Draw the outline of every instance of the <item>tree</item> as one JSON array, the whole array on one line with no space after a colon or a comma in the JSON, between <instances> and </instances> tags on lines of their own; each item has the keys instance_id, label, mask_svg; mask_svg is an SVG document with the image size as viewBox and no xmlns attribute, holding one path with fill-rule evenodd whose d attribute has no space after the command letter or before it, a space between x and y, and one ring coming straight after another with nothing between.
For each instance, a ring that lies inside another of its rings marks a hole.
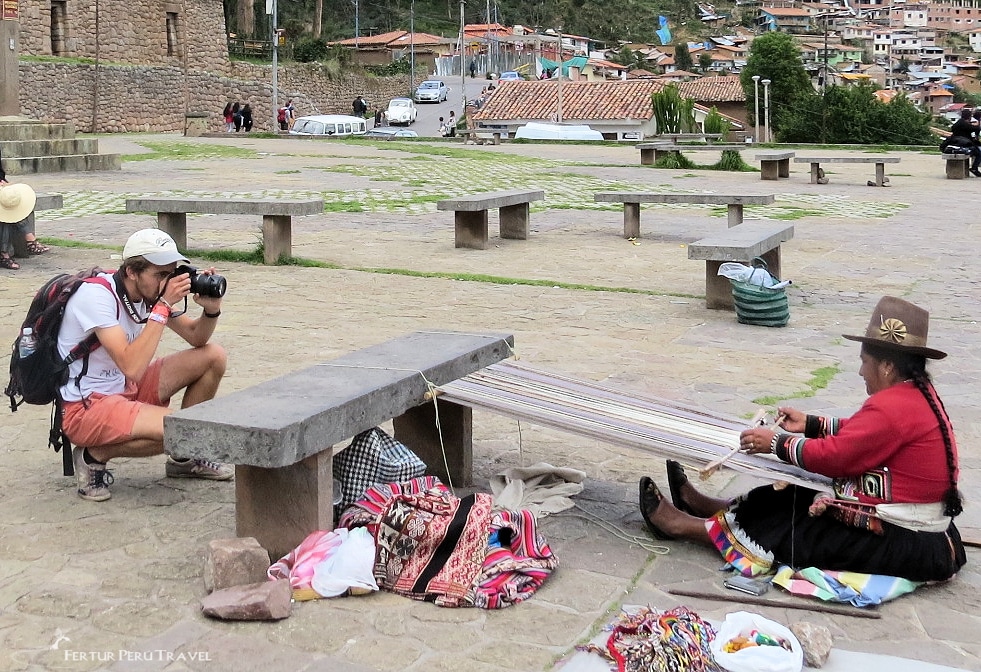
<instances>
[{"instance_id":1,"label":"tree","mask_svg":"<svg viewBox=\"0 0 981 672\"><path fill-rule=\"evenodd\" d=\"M675 63L675 67L680 70L689 71L693 71L693 63L686 42L682 42L677 44L674 57Z\"/></svg>"},{"instance_id":2,"label":"tree","mask_svg":"<svg viewBox=\"0 0 981 672\"><path fill-rule=\"evenodd\" d=\"M708 52L704 52L699 55L699 69L702 74L706 74L710 70L712 63L712 57Z\"/></svg>"},{"instance_id":3,"label":"tree","mask_svg":"<svg viewBox=\"0 0 981 672\"><path fill-rule=\"evenodd\" d=\"M770 79L771 123L775 136L780 136L780 131L787 119L787 114L809 99L815 96L815 91L801 61L800 48L792 36L781 32L770 32L755 39L752 43L746 65L739 76L745 93L750 118L754 116L755 94L753 75L759 75L761 79ZM762 114L764 90L760 85L760 108Z\"/></svg>"}]
</instances>

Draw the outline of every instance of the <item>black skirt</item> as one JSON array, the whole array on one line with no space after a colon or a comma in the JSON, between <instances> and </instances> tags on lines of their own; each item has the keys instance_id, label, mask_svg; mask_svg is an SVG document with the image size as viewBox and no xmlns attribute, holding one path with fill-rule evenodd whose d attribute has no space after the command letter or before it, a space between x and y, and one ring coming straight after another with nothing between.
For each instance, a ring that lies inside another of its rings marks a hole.
<instances>
[{"instance_id":1,"label":"black skirt","mask_svg":"<svg viewBox=\"0 0 981 672\"><path fill-rule=\"evenodd\" d=\"M756 488L738 499L709 522L709 532L723 556L735 567L746 574L762 574L785 563L796 569L809 567L902 577L914 581L937 581L949 579L966 563L966 554L958 531L952 522L946 532L917 532L882 521L883 533L879 534L847 525L828 514L813 517L807 512L817 492L807 488L791 485L779 491L768 485Z\"/></svg>"}]
</instances>

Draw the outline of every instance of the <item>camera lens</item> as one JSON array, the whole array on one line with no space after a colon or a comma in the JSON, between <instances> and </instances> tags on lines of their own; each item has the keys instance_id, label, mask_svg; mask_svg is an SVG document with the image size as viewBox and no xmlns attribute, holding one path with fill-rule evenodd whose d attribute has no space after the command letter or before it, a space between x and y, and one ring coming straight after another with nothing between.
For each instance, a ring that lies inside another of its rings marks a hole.
<instances>
[{"instance_id":1,"label":"camera lens","mask_svg":"<svg viewBox=\"0 0 981 672\"><path fill-rule=\"evenodd\" d=\"M193 277L191 285L191 292L198 295L216 298L220 298L225 294L227 287L227 281L223 276L217 275L205 275L199 274Z\"/></svg>"}]
</instances>

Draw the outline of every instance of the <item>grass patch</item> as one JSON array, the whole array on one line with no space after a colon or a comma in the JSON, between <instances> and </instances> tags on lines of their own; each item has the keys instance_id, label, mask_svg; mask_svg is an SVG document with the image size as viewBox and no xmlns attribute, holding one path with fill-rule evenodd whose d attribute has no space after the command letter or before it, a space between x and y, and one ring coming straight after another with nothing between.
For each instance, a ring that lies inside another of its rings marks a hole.
<instances>
[{"instance_id":1,"label":"grass patch","mask_svg":"<svg viewBox=\"0 0 981 672\"><path fill-rule=\"evenodd\" d=\"M384 143L379 149L395 151L411 152L418 155L442 156L446 158L467 159L477 161L501 162L501 155L494 153L477 151L457 148L432 145L400 143L396 141ZM512 164L520 163L541 165L541 161L537 158L517 155L507 155L507 161ZM368 141L345 140L346 143L363 144Z\"/></svg>"},{"instance_id":2,"label":"grass patch","mask_svg":"<svg viewBox=\"0 0 981 672\"><path fill-rule=\"evenodd\" d=\"M293 169L295 170L287 170L275 171L274 174L297 174L302 172L298 170Z\"/></svg>"},{"instance_id":3,"label":"grass patch","mask_svg":"<svg viewBox=\"0 0 981 672\"><path fill-rule=\"evenodd\" d=\"M824 214L823 211L803 208L788 207L782 212L770 215L771 219L792 221L810 216L820 216Z\"/></svg>"},{"instance_id":4,"label":"grass patch","mask_svg":"<svg viewBox=\"0 0 981 672\"><path fill-rule=\"evenodd\" d=\"M152 151L148 153L122 155L122 161L169 160L191 160L225 158L242 159L250 159L257 158L258 154L255 150L225 145L217 145L195 144L183 142L168 142L140 141L140 145Z\"/></svg>"},{"instance_id":5,"label":"grass patch","mask_svg":"<svg viewBox=\"0 0 981 672\"><path fill-rule=\"evenodd\" d=\"M341 212L352 213L358 213L365 212L365 208L360 202L354 201L324 201L324 212L327 213Z\"/></svg>"},{"instance_id":6,"label":"grass patch","mask_svg":"<svg viewBox=\"0 0 981 672\"><path fill-rule=\"evenodd\" d=\"M754 399L752 403L762 406L775 406L782 401L793 399L813 397L817 391L826 388L830 381L840 372L840 368L836 365L816 369L811 372L811 379L806 382L806 388L785 396L767 396Z\"/></svg>"}]
</instances>

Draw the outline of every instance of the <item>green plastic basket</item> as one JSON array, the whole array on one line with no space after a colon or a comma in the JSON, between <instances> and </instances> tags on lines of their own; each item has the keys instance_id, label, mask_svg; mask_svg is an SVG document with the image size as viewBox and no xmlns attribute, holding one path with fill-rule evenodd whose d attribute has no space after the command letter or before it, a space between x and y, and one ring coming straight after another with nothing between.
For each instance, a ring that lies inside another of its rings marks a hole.
<instances>
[{"instance_id":1,"label":"green plastic basket","mask_svg":"<svg viewBox=\"0 0 981 672\"><path fill-rule=\"evenodd\" d=\"M789 321L789 303L785 288L771 289L758 284L752 284L744 282L730 281L732 286L732 294L738 323L770 327L784 327ZM751 262L753 267L767 269L766 264L762 259L756 258Z\"/></svg>"}]
</instances>

